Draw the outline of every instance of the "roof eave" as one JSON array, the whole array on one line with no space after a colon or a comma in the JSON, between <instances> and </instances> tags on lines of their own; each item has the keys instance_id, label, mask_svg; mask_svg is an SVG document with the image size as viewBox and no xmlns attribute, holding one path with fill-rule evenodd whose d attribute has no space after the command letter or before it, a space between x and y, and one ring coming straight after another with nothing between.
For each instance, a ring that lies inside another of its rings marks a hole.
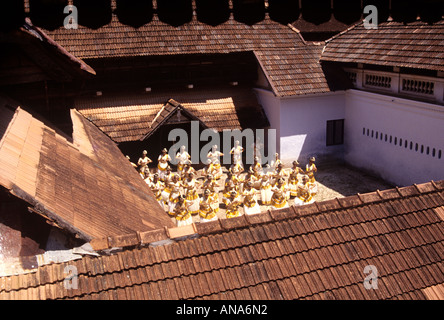
<instances>
[{"instance_id":1,"label":"roof eave","mask_svg":"<svg viewBox=\"0 0 444 320\"><path fill-rule=\"evenodd\" d=\"M179 103L173 99L169 99L164 105L158 113L153 121L154 122L158 116L162 111L164 109L165 105L169 104L173 106L174 108L173 110L169 112L167 116L162 119L155 127L151 128L151 125L150 128L151 130L146 134L138 140L143 141L147 139L153 134L156 132L158 128L165 124L173 115L173 114L179 110L185 114L188 117L194 120L199 122L199 123L204 129L208 129L209 127L197 117L193 114L190 112Z\"/></svg>"}]
</instances>

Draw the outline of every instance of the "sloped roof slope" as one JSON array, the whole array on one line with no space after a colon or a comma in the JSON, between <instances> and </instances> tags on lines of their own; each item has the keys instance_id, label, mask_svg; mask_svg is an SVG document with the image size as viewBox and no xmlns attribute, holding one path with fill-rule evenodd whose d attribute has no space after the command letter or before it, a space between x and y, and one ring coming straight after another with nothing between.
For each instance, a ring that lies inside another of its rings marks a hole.
<instances>
[{"instance_id":1,"label":"sloped roof slope","mask_svg":"<svg viewBox=\"0 0 444 320\"><path fill-rule=\"evenodd\" d=\"M14 47L18 48L38 66L42 68L49 78L59 81L69 81L75 78L83 78L87 76L95 75L95 71L82 60L74 56L57 43L39 28L33 25L28 18L21 28L7 32L0 32L0 43L7 49ZM1 80L3 84L9 84L14 83L17 79L20 69L16 68L11 69L10 66L5 66L1 75ZM24 78L28 77L33 78L28 74L23 74Z\"/></svg>"},{"instance_id":2,"label":"sloped roof slope","mask_svg":"<svg viewBox=\"0 0 444 320\"><path fill-rule=\"evenodd\" d=\"M433 24L418 21L406 24L392 21L380 23L376 29L366 29L362 22L344 31L328 40L321 58L322 61L346 62L361 63L377 65L402 67L444 71L444 21L442 20Z\"/></svg>"},{"instance_id":3,"label":"sloped roof slope","mask_svg":"<svg viewBox=\"0 0 444 320\"><path fill-rule=\"evenodd\" d=\"M191 22L178 27L174 27L162 22L155 16L152 22L137 29L121 24L114 14L111 23L95 30L80 26L77 30L61 28L47 32L55 41L64 47L75 56L85 60L116 57L154 56L188 54L202 54L227 53L251 51L255 52L274 89L276 96L283 96L327 92L329 88L319 63L320 51L310 43L305 43L294 28L274 22L268 18L252 26L245 25L231 18L226 22L214 27L197 21L195 17Z\"/></svg>"},{"instance_id":4,"label":"sloped roof slope","mask_svg":"<svg viewBox=\"0 0 444 320\"><path fill-rule=\"evenodd\" d=\"M146 94L130 95L125 94L88 98L80 98L76 100L75 107L83 116L89 120L116 142L134 141L142 139L152 130L151 126L156 116L163 107L168 104L168 100L171 98L178 102L183 108L196 117L207 127L221 131L225 129L244 129L248 124L248 127L261 126L268 126L268 121L251 88L240 87L198 88L181 90L152 92Z\"/></svg>"},{"instance_id":5,"label":"sloped roof slope","mask_svg":"<svg viewBox=\"0 0 444 320\"><path fill-rule=\"evenodd\" d=\"M66 289L63 285L66 274L62 273L68 263L39 267L36 273L0 278L0 299L220 299L243 300L272 299L444 299L444 181L432 182L423 184L357 195L285 209L177 228L163 229L145 233L106 238L91 243L96 250L125 245L133 247L109 256L89 257L69 263L78 270L78 289ZM363 282L369 274L366 266L374 266L377 288L366 289ZM187 232L191 237L185 240L178 240Z\"/></svg>"},{"instance_id":6,"label":"sloped roof slope","mask_svg":"<svg viewBox=\"0 0 444 320\"><path fill-rule=\"evenodd\" d=\"M1 105L2 113L8 115L1 118L3 135L0 141L0 184L16 196L28 202L33 211L44 216L49 220L87 241L92 239L122 234L127 232L146 231L173 224L157 203L151 191L113 142L76 111L71 111L74 126L73 141L45 124L20 107L11 110Z\"/></svg>"}]
</instances>

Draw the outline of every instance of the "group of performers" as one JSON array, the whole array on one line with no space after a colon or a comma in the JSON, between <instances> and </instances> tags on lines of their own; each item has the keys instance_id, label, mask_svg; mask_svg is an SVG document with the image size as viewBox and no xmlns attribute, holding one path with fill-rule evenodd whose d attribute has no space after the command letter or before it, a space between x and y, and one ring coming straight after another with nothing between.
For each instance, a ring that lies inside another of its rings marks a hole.
<instances>
[{"instance_id":1,"label":"group of performers","mask_svg":"<svg viewBox=\"0 0 444 320\"><path fill-rule=\"evenodd\" d=\"M232 158L232 164L229 169L222 187L220 180L223 174L220 158L224 154L217 150L217 146L213 146L207 156L208 160L204 169L197 171L191 166L191 157L182 145L176 156L177 162L177 171L173 173L170 166L171 158L168 154L167 149L163 149L157 160L158 164L155 172L151 173L147 165L153 161L147 157L146 149L142 154L137 163L132 165L138 168L140 175L150 187L154 193L159 204L171 217L175 218L177 226L192 224L192 215L199 215L200 222L206 222L218 219L217 214L222 203L226 210L226 218L238 217L243 214L256 214L261 212L261 206L267 206L273 209L281 209L289 206L292 198L295 206L312 203L317 192L317 184L314 176L317 171L314 157L310 158L305 170L300 167L298 161L293 161L291 168L285 169L277 153L273 162L262 167L258 157L255 157L254 162L247 171L243 168L242 155L243 149L236 140L235 147L230 151Z\"/></svg>"}]
</instances>

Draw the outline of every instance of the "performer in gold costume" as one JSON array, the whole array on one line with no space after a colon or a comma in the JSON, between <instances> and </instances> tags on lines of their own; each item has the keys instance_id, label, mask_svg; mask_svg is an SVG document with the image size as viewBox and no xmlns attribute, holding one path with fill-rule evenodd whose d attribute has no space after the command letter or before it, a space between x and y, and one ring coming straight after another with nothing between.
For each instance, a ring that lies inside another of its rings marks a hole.
<instances>
[{"instance_id":1,"label":"performer in gold costume","mask_svg":"<svg viewBox=\"0 0 444 320\"><path fill-rule=\"evenodd\" d=\"M254 158L254 162L250 168L250 172L259 180L261 177L263 173L262 166L259 161L259 159L260 158L256 157Z\"/></svg>"},{"instance_id":2,"label":"performer in gold costume","mask_svg":"<svg viewBox=\"0 0 444 320\"><path fill-rule=\"evenodd\" d=\"M232 154L232 163L235 164L239 164L241 167L242 165L242 153L244 150L244 148L243 147L238 144L240 144L238 140L235 141L235 146L231 149L230 154Z\"/></svg>"},{"instance_id":3,"label":"performer in gold costume","mask_svg":"<svg viewBox=\"0 0 444 320\"><path fill-rule=\"evenodd\" d=\"M206 178L207 178L204 182L202 187L203 191L208 190L210 191L211 205L213 209L216 213L219 211L219 200L218 185L216 181L214 179L213 175L209 174L208 174Z\"/></svg>"},{"instance_id":4,"label":"performer in gold costume","mask_svg":"<svg viewBox=\"0 0 444 320\"><path fill-rule=\"evenodd\" d=\"M162 199L162 194L161 196L162 191L164 188L164 184L162 181L161 182L157 173L156 172L153 176L153 178L148 185L149 185L155 196L157 201L162 208L163 210L165 204L163 200Z\"/></svg>"},{"instance_id":5,"label":"performer in gold costume","mask_svg":"<svg viewBox=\"0 0 444 320\"><path fill-rule=\"evenodd\" d=\"M243 205L244 210L244 214L256 214L261 212L261 210L256 198L257 190L253 188L253 184L249 181L246 185L242 194L244 196Z\"/></svg>"},{"instance_id":6,"label":"performer in gold costume","mask_svg":"<svg viewBox=\"0 0 444 320\"><path fill-rule=\"evenodd\" d=\"M268 175L263 175L261 181L260 189L261 191L261 204L264 205L269 205L271 204L272 190L271 192L272 186Z\"/></svg>"},{"instance_id":7,"label":"performer in gold costume","mask_svg":"<svg viewBox=\"0 0 444 320\"><path fill-rule=\"evenodd\" d=\"M176 174L175 173L172 179L169 183L168 186L171 191L168 201L168 214L172 216L174 216L174 209L178 201L181 196L180 191L180 187L181 187L179 178L180 177Z\"/></svg>"},{"instance_id":8,"label":"performer in gold costume","mask_svg":"<svg viewBox=\"0 0 444 320\"><path fill-rule=\"evenodd\" d=\"M190 214L194 215L199 213L199 196L197 190L197 180L193 177L195 176L193 172L190 172L187 177L187 178L181 181L181 186L182 186L184 190L184 194L186 201L186 202L190 204L189 209Z\"/></svg>"},{"instance_id":9,"label":"performer in gold costume","mask_svg":"<svg viewBox=\"0 0 444 320\"><path fill-rule=\"evenodd\" d=\"M173 212L173 214L176 220L176 223L177 227L183 226L185 225L189 225L193 223L192 217L188 209L189 204L186 203L185 199L181 196L180 195L175 205Z\"/></svg>"},{"instance_id":10,"label":"performer in gold costume","mask_svg":"<svg viewBox=\"0 0 444 320\"><path fill-rule=\"evenodd\" d=\"M302 205L307 204L315 202L314 201L313 197L310 191L309 182L310 184L309 179L307 175L303 175L301 180L302 180L298 185L298 194L296 198L294 200L294 205L299 206L297 205Z\"/></svg>"},{"instance_id":11,"label":"performer in gold costume","mask_svg":"<svg viewBox=\"0 0 444 320\"><path fill-rule=\"evenodd\" d=\"M165 175L166 171L169 166L169 161L170 163L171 159L167 152L169 151L165 148L164 148L161 155L159 155L158 160L157 172L159 175L160 180L163 181L165 180Z\"/></svg>"},{"instance_id":12,"label":"performer in gold costume","mask_svg":"<svg viewBox=\"0 0 444 320\"><path fill-rule=\"evenodd\" d=\"M311 157L309 160L309 164L306 165L306 169L305 172L309 179L309 183L310 181L312 183L316 181L315 178L314 173L318 171L317 170L315 163L315 157Z\"/></svg>"},{"instance_id":13,"label":"performer in gold costume","mask_svg":"<svg viewBox=\"0 0 444 320\"><path fill-rule=\"evenodd\" d=\"M279 178L276 184L272 189L273 194L271 198L271 205L273 209L281 209L289 206L288 203L287 199L286 194L288 188L287 187L284 179L283 178Z\"/></svg>"},{"instance_id":14,"label":"performer in gold costume","mask_svg":"<svg viewBox=\"0 0 444 320\"><path fill-rule=\"evenodd\" d=\"M305 172L299 166L299 162L295 160L292 164L293 166L291 169L288 180L288 184L290 191L290 196L295 197L297 196L299 179L298 178L298 174L302 174Z\"/></svg>"},{"instance_id":15,"label":"performer in gold costume","mask_svg":"<svg viewBox=\"0 0 444 320\"><path fill-rule=\"evenodd\" d=\"M177 173L178 173L180 178L182 179L182 172L184 168L184 165L188 162L191 157L187 151L185 150L186 148L185 146L181 146L180 151L177 153L175 158L178 160L177 169Z\"/></svg>"},{"instance_id":16,"label":"performer in gold costume","mask_svg":"<svg viewBox=\"0 0 444 320\"><path fill-rule=\"evenodd\" d=\"M210 196L210 192L207 188L204 192L202 199L200 201L199 206L199 210L200 222L207 222L217 220L218 218L215 211L213 209L211 205L212 201L213 201Z\"/></svg>"},{"instance_id":17,"label":"performer in gold costume","mask_svg":"<svg viewBox=\"0 0 444 320\"><path fill-rule=\"evenodd\" d=\"M141 176L141 177L145 179L147 176L145 173L146 169L148 168L148 164L152 162L152 160L147 156L147 152L145 149L142 153L142 156L138 159L138 163L137 164L139 167L139 172Z\"/></svg>"},{"instance_id":18,"label":"performer in gold costume","mask_svg":"<svg viewBox=\"0 0 444 320\"><path fill-rule=\"evenodd\" d=\"M226 217L227 218L231 218L240 216L241 214L239 210L239 207L243 204L241 199L237 192L233 190L230 195L230 197L227 202Z\"/></svg>"},{"instance_id":19,"label":"performer in gold costume","mask_svg":"<svg viewBox=\"0 0 444 320\"><path fill-rule=\"evenodd\" d=\"M210 166L210 172L213 176L215 180L219 180L223 173L221 166L221 164L220 157L224 155L223 153L217 150L217 145L212 146L212 150L208 153L207 158L212 161L211 162L212 166Z\"/></svg>"},{"instance_id":20,"label":"performer in gold costume","mask_svg":"<svg viewBox=\"0 0 444 320\"><path fill-rule=\"evenodd\" d=\"M236 183L236 179L231 172L227 172L227 177L224 184L224 188L222 194L222 202L226 205L229 198L230 198L230 194L232 190L237 191L238 187Z\"/></svg>"}]
</instances>

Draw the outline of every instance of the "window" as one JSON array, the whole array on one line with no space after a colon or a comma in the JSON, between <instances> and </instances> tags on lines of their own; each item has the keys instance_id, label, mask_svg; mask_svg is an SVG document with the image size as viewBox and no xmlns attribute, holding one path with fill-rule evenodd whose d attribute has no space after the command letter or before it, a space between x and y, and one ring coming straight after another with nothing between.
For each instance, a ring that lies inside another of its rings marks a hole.
<instances>
[{"instance_id":1,"label":"window","mask_svg":"<svg viewBox=\"0 0 444 320\"><path fill-rule=\"evenodd\" d=\"M326 136L327 138L326 145L328 146L335 145L339 145L344 143L344 119L340 119L336 120L331 120L327 121L327 132Z\"/></svg>"}]
</instances>

